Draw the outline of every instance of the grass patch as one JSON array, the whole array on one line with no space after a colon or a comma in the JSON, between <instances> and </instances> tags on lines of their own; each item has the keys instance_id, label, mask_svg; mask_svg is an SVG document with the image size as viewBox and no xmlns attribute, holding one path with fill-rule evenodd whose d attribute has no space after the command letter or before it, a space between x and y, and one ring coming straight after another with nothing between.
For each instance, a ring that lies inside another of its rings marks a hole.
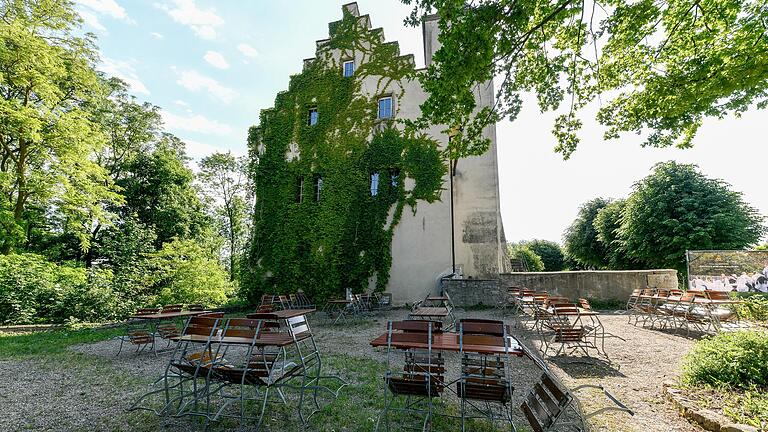
<instances>
[{"instance_id":1,"label":"grass patch","mask_svg":"<svg viewBox=\"0 0 768 432\"><path fill-rule=\"evenodd\" d=\"M53 356L65 353L67 347L79 344L100 342L117 336L125 332L124 328L67 328L48 331L25 333L0 333L0 359L20 359L47 356Z\"/></svg>"},{"instance_id":2,"label":"grass patch","mask_svg":"<svg viewBox=\"0 0 768 432\"><path fill-rule=\"evenodd\" d=\"M685 358L681 383L694 398L701 400L703 405L716 410L721 409L723 413L735 422L747 424L765 431L768 427L768 368L768 332L760 331L741 331L730 333L722 333L716 336L699 341Z\"/></svg>"}]
</instances>

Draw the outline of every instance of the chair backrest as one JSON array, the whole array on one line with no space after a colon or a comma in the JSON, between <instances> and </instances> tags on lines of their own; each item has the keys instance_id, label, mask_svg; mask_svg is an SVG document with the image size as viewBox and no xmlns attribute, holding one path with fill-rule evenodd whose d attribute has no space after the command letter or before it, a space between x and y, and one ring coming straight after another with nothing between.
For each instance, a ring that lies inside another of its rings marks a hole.
<instances>
[{"instance_id":1,"label":"chair backrest","mask_svg":"<svg viewBox=\"0 0 768 432\"><path fill-rule=\"evenodd\" d=\"M710 290L705 292L710 300L730 300L730 297L728 292L722 291L718 291Z\"/></svg>"},{"instance_id":2,"label":"chair backrest","mask_svg":"<svg viewBox=\"0 0 768 432\"><path fill-rule=\"evenodd\" d=\"M669 297L670 293L670 290L664 289L658 289L656 292L656 296L660 298L665 298Z\"/></svg>"},{"instance_id":3,"label":"chair backrest","mask_svg":"<svg viewBox=\"0 0 768 432\"><path fill-rule=\"evenodd\" d=\"M560 304L554 304L553 309L555 314L567 314L578 313L578 308L575 304L569 303L562 303Z\"/></svg>"},{"instance_id":4,"label":"chair backrest","mask_svg":"<svg viewBox=\"0 0 768 432\"><path fill-rule=\"evenodd\" d=\"M167 313L180 312L184 309L182 304L173 304L171 305L163 305L162 308L162 313Z\"/></svg>"},{"instance_id":5,"label":"chair backrest","mask_svg":"<svg viewBox=\"0 0 768 432\"><path fill-rule=\"evenodd\" d=\"M550 376L545 373L541 377L540 382L536 383L526 399L521 405L521 409L529 424L534 432L545 432L550 430L554 425L573 400L572 396L568 392L561 390Z\"/></svg>"},{"instance_id":6,"label":"chair backrest","mask_svg":"<svg viewBox=\"0 0 768 432\"><path fill-rule=\"evenodd\" d=\"M430 330L430 325L432 333L438 333L442 331L442 322L437 321L419 320L404 320L400 321L393 321L390 325L393 330L399 330L404 332L419 333L428 333Z\"/></svg>"},{"instance_id":7,"label":"chair backrest","mask_svg":"<svg viewBox=\"0 0 768 432\"><path fill-rule=\"evenodd\" d=\"M188 321L183 331L183 335L212 336L218 327L221 318L217 318L209 316L193 316Z\"/></svg>"},{"instance_id":8,"label":"chair backrest","mask_svg":"<svg viewBox=\"0 0 768 432\"><path fill-rule=\"evenodd\" d=\"M306 335L311 335L311 330L308 323L306 315L301 315L299 316L293 317L286 320L288 327L289 332L294 339L294 340L299 339Z\"/></svg>"},{"instance_id":9,"label":"chair backrest","mask_svg":"<svg viewBox=\"0 0 768 432\"><path fill-rule=\"evenodd\" d=\"M231 318L225 321L221 335L223 337L243 338L252 339L256 337L261 327L262 322L263 321L245 318Z\"/></svg>"},{"instance_id":10,"label":"chair backrest","mask_svg":"<svg viewBox=\"0 0 768 432\"><path fill-rule=\"evenodd\" d=\"M482 335L503 336L505 333L504 325L503 321L482 319L461 319L459 322L459 332L464 335L474 334L475 335Z\"/></svg>"},{"instance_id":11,"label":"chair backrest","mask_svg":"<svg viewBox=\"0 0 768 432\"><path fill-rule=\"evenodd\" d=\"M135 315L149 315L156 314L160 312L160 308L141 308L136 311Z\"/></svg>"}]
</instances>

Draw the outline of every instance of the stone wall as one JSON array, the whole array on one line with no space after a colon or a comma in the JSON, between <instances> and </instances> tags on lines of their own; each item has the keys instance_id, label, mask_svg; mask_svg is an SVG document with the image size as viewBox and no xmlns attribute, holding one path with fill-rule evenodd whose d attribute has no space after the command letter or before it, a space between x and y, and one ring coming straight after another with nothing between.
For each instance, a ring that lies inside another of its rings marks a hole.
<instances>
[{"instance_id":1,"label":"stone wall","mask_svg":"<svg viewBox=\"0 0 768 432\"><path fill-rule=\"evenodd\" d=\"M648 287L668 289L676 289L678 285L676 270L662 269L664 270L608 271L530 272L501 274L499 280L491 279L443 279L440 284L448 293L456 306L463 307L480 305L497 306L504 301L506 289L511 286L523 287L566 297L574 301L580 298L596 299L604 301L625 301L634 289L642 289Z\"/></svg>"},{"instance_id":2,"label":"stone wall","mask_svg":"<svg viewBox=\"0 0 768 432\"><path fill-rule=\"evenodd\" d=\"M495 279L442 279L441 282L442 287L449 295L455 306L463 307L480 305L493 306L499 306L503 300L504 297L500 288L499 280Z\"/></svg>"},{"instance_id":3,"label":"stone wall","mask_svg":"<svg viewBox=\"0 0 768 432\"><path fill-rule=\"evenodd\" d=\"M634 289L653 288L676 289L678 285L677 274L676 270L665 269L661 270L613 271L584 271L509 273L500 275L500 282L502 287L517 286L542 291L576 300L582 298L625 301Z\"/></svg>"}]
</instances>

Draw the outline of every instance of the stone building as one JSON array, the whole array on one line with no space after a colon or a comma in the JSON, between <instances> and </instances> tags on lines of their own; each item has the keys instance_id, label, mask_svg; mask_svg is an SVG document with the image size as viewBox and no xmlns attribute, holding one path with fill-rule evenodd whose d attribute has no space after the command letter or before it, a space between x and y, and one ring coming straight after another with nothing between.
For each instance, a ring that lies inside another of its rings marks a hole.
<instances>
[{"instance_id":1,"label":"stone building","mask_svg":"<svg viewBox=\"0 0 768 432\"><path fill-rule=\"evenodd\" d=\"M411 302L437 290L440 279L453 273L452 249L455 255L456 272L466 278L495 278L508 266L505 251L505 241L499 203L498 170L495 127L489 127L483 132L492 144L484 155L460 159L456 162L452 180L449 173L444 176L440 200L431 203L419 202L415 212L404 210L398 224L393 227L391 245L391 265L386 291L391 292L395 303ZM420 115L420 105L428 98L417 80L407 78L388 82L382 87L382 80L376 76L364 76L359 89L374 100L378 99L378 113L398 119L417 119ZM317 61L329 62L338 68L338 74L351 75L368 61L364 51L349 53L339 49L333 49L329 39L317 40L317 57L304 60L305 69ZM415 69L414 55L400 55L397 43L384 41L382 28L373 28L369 15L361 15L355 2L343 6L344 17L355 17L365 31L384 44L396 48L398 59L403 59ZM437 20L433 16L423 23L423 41L425 61L428 66L435 51L439 49ZM494 85L490 82L477 87L476 96L479 108L492 105L494 100ZM422 131L444 148L448 142L448 137L439 126ZM290 147L285 158L302 158L297 149ZM317 119L317 113L310 112L309 122ZM378 172L371 182L386 181L378 178ZM412 186L410 179L405 179L405 187ZM328 24L331 30L341 22ZM369 283L375 286L375 275ZM453 219L450 211L453 200Z\"/></svg>"}]
</instances>

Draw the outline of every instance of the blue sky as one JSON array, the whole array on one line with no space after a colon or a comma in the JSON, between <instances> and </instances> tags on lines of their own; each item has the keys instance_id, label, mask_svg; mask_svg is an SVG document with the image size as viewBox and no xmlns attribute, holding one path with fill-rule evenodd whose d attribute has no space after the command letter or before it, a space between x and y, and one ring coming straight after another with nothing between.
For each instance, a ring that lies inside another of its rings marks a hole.
<instances>
[{"instance_id":1,"label":"blue sky","mask_svg":"<svg viewBox=\"0 0 768 432\"><path fill-rule=\"evenodd\" d=\"M341 18L341 0L299 0L281 1L253 0L75 0L85 22L84 29L97 34L102 60L99 69L128 81L134 95L161 107L167 129L186 141L188 154L196 159L218 150L245 154L247 128L258 121L259 110L271 106L276 93L287 88L289 76L301 71L302 59L314 56L314 40L327 38L327 23ZM539 238L559 241L563 231L574 218L581 203L598 196L614 198L626 197L633 183L648 174L655 163L672 159L697 164L706 175L726 180L763 214L768 214L768 147L765 143L767 112L749 111L741 119L707 120L690 150L640 148L641 137L630 135L609 143L601 140L602 128L593 120L596 107L584 114L583 144L568 162L551 150L555 144L551 132L554 114L539 114L534 101L529 98L517 121L497 124L502 215L508 240ZM374 27L384 27L386 39L399 41L402 53L414 53L418 65L424 64L420 29L403 27L403 19L410 9L396 0L360 0L361 13L370 13Z\"/></svg>"}]
</instances>

